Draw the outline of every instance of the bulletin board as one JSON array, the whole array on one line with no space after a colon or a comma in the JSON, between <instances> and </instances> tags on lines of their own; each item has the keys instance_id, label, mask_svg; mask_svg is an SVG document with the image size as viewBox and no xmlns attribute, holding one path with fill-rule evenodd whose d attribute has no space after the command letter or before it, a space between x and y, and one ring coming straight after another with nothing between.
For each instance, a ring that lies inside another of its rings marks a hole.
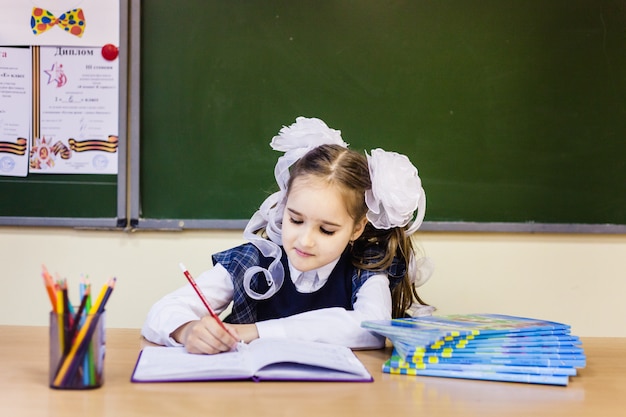
<instances>
[{"instance_id":1,"label":"bulletin board","mask_svg":"<svg viewBox=\"0 0 626 417\"><path fill-rule=\"evenodd\" d=\"M81 1L43 0L16 3L8 0L0 0L0 225L61 226L107 228L124 228L127 224L126 172L127 168L126 136L127 124L127 78L128 0Z\"/></svg>"}]
</instances>

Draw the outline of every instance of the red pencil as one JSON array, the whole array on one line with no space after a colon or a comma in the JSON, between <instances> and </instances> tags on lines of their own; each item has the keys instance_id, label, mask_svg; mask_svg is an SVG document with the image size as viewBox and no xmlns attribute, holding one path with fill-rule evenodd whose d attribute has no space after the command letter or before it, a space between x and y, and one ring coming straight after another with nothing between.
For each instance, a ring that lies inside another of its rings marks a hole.
<instances>
[{"instance_id":1,"label":"red pencil","mask_svg":"<svg viewBox=\"0 0 626 417\"><path fill-rule=\"evenodd\" d=\"M209 313L218 323L222 328L232 336L235 337L225 326L221 319L219 317L213 310L210 306L206 298L197 285L194 279L183 264L181 262L179 265L182 271L189 282L207 309Z\"/></svg>"}]
</instances>

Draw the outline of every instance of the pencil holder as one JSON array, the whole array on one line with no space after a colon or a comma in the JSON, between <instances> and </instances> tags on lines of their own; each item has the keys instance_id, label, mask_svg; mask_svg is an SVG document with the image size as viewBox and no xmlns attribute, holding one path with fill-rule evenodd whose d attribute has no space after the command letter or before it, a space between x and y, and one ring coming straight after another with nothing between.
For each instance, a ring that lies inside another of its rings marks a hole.
<instances>
[{"instance_id":1,"label":"pencil holder","mask_svg":"<svg viewBox=\"0 0 626 417\"><path fill-rule=\"evenodd\" d=\"M51 312L49 328L49 384L52 389L91 389L100 387L104 381L105 333L105 312L88 314L78 319L78 322L73 322L72 315Z\"/></svg>"}]
</instances>

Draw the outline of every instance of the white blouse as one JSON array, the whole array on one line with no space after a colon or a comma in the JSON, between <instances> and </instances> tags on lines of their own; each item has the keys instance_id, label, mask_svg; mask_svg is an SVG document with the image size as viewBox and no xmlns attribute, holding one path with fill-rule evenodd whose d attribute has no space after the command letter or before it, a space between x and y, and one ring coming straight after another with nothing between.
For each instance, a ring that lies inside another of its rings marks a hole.
<instances>
[{"instance_id":1,"label":"white blouse","mask_svg":"<svg viewBox=\"0 0 626 417\"><path fill-rule=\"evenodd\" d=\"M383 274L376 274L366 280L358 291L353 311L338 307L320 309L297 314L289 317L256 322L259 337L286 338L339 344L355 349L381 348L384 344L384 338L360 327L361 322L367 320L391 320L391 297L388 278ZM186 322L199 319L207 314L206 308L191 286L188 284L165 296L153 305L142 328L142 335L153 343L170 346L181 346L169 335ZM195 281L217 314L224 312L230 306L234 290L232 280L227 270L222 265L218 264L203 273ZM311 279L303 279L300 272L290 266L291 277L298 291L306 293L315 291L326 282L338 260L317 270Z\"/></svg>"}]
</instances>

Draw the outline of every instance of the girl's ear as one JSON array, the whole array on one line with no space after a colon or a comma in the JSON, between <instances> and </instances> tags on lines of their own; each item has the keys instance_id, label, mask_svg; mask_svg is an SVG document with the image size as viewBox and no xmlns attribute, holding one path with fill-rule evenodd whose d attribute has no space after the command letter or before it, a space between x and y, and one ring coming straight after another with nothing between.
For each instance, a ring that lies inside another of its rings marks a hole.
<instances>
[{"instance_id":1,"label":"girl's ear","mask_svg":"<svg viewBox=\"0 0 626 417\"><path fill-rule=\"evenodd\" d=\"M366 216L363 216L363 218L357 222L355 224L353 233L350 240L354 241L360 237L364 230L368 220Z\"/></svg>"}]
</instances>

